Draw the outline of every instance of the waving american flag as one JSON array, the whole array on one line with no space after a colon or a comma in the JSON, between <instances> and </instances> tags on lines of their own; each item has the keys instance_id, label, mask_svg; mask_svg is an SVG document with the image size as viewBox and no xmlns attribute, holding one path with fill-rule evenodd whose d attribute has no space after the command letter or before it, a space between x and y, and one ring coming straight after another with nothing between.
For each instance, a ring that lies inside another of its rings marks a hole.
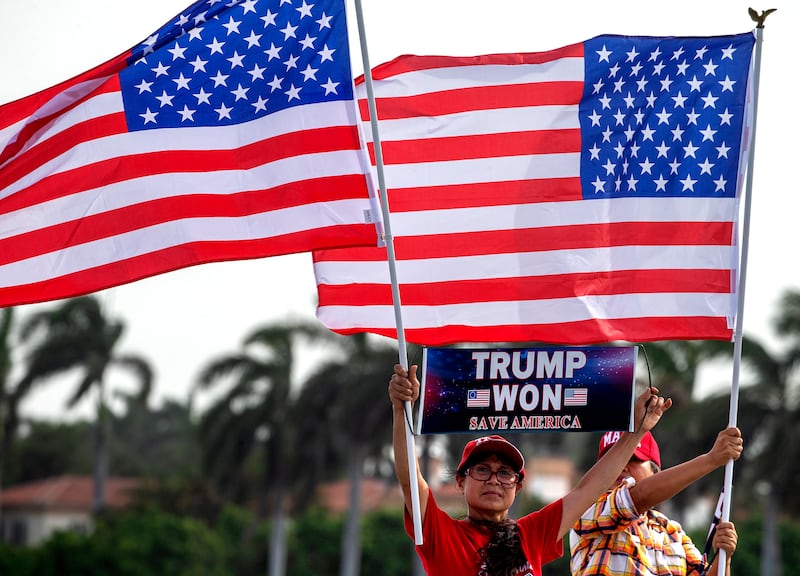
<instances>
[{"instance_id":1,"label":"waving american flag","mask_svg":"<svg viewBox=\"0 0 800 576\"><path fill-rule=\"evenodd\" d=\"M358 132L343 0L202 0L193 4L130 51L57 86L0 107L0 307L79 295L194 264L284 254L323 248L377 243Z\"/></svg>"},{"instance_id":2,"label":"waving american flag","mask_svg":"<svg viewBox=\"0 0 800 576\"><path fill-rule=\"evenodd\" d=\"M376 68L373 73L405 331L409 341L429 345L463 342L535 341L570 344L671 339L731 339L736 307L737 219L750 105L748 85L754 39L753 33L714 37L638 37L604 36L547 52L470 57L404 56ZM319 298L318 317L329 327L344 334L363 331L396 336L385 249L355 248L314 252ZM369 120L361 90L362 120Z\"/></svg>"}]
</instances>

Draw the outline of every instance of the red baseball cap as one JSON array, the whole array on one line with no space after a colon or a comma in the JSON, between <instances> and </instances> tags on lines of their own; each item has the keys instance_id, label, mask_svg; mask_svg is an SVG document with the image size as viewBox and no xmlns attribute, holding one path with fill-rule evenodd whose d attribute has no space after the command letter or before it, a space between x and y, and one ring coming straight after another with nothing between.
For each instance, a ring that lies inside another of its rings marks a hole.
<instances>
[{"instance_id":1,"label":"red baseball cap","mask_svg":"<svg viewBox=\"0 0 800 576\"><path fill-rule=\"evenodd\" d=\"M643 437L634 451L633 456L642 461L653 461L659 468L661 467L660 454L659 448L652 434L649 430ZM598 455L598 460L620 439L622 432L616 431L606 432L602 437L599 444Z\"/></svg>"},{"instance_id":2,"label":"red baseball cap","mask_svg":"<svg viewBox=\"0 0 800 576\"><path fill-rule=\"evenodd\" d=\"M468 467L468 465L476 462L491 454L495 454L512 464L522 481L525 475L524 462L523 456L518 448L504 438L498 435L491 435L482 437L472 440L465 445L460 463L457 469L459 473Z\"/></svg>"}]
</instances>

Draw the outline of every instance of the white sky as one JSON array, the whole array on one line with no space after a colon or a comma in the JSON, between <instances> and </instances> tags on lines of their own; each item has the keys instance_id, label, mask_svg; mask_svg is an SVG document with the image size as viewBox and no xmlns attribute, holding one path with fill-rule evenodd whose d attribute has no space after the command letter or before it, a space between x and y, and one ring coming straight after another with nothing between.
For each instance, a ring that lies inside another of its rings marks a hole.
<instances>
[{"instance_id":1,"label":"white sky","mask_svg":"<svg viewBox=\"0 0 800 576\"><path fill-rule=\"evenodd\" d=\"M604 34L647 35L714 35L738 33L754 29L747 10L751 0L672 0L668 2L560 0L556 2L451 0L362 0L370 61L372 67L402 54L473 55L502 52L531 52L548 50ZM211 359L234 350L254 327L292 316L313 319L316 294L310 253L261 260L203 265L166 274L103 292L101 296L110 313L125 320L128 328L121 349L148 357L157 371L155 399L169 397L185 400L198 370ZM798 68L798 48L793 36L800 27L800 4L795 0L774 0L755 9L779 8L766 22L762 58L744 330L768 342L774 338L769 326L780 294L788 287L800 289L799 257L795 254L800 187L790 171L796 156L790 145L800 133L800 120L793 107L798 95L789 88ZM189 5L190 0L139 0L132 2L101 0L3 0L0 35L0 103L11 101L58 83L131 48ZM46 386L23 406L26 415L61 417L66 395L73 391L73 380ZM362 71L353 0L348 0L353 68L356 75ZM729 370L709 378L708 387L730 376ZM20 307L21 316L34 307ZM307 365L313 362L314 354L309 352Z\"/></svg>"}]
</instances>

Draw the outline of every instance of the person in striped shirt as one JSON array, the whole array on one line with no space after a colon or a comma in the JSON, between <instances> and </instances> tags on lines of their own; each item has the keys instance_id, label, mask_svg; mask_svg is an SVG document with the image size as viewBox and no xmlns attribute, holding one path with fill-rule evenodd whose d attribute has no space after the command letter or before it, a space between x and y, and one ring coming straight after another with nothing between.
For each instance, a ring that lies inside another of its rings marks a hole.
<instances>
[{"instance_id":1,"label":"person in striped shirt","mask_svg":"<svg viewBox=\"0 0 800 576\"><path fill-rule=\"evenodd\" d=\"M575 524L570 533L571 576L698 576L718 574L718 554L710 565L679 524L654 508L705 475L722 466L730 459L738 459L744 449L740 431L733 426L719 432L711 451L662 471L659 448L651 432L645 434L622 473L611 488L590 507ZM729 576L731 557L737 545L737 533L732 522L720 522L716 527L712 543L714 550L726 550L725 574ZM598 462L621 437L620 432L607 432L601 439L598 452Z\"/></svg>"}]
</instances>

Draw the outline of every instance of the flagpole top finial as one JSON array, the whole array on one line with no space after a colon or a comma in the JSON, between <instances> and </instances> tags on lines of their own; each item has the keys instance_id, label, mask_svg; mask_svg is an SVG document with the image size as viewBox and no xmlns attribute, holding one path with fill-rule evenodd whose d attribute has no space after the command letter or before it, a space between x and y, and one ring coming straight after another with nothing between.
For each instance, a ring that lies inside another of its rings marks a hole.
<instances>
[{"instance_id":1,"label":"flagpole top finial","mask_svg":"<svg viewBox=\"0 0 800 576\"><path fill-rule=\"evenodd\" d=\"M764 22L767 16L773 12L774 12L778 9L768 9L763 11L759 14L756 10L752 8L748 8L749 15L753 21L757 22L757 28L764 28Z\"/></svg>"}]
</instances>

